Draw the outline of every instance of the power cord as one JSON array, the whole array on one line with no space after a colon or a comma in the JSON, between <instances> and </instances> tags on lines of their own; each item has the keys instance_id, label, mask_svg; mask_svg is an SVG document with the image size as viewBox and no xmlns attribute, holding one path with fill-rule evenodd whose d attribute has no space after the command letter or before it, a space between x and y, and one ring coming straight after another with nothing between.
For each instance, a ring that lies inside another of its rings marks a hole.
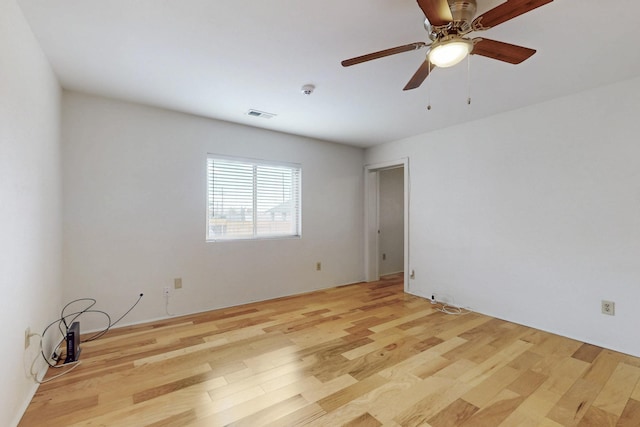
<instances>
[{"instance_id":1,"label":"power cord","mask_svg":"<svg viewBox=\"0 0 640 427\"><path fill-rule=\"evenodd\" d=\"M473 311L467 308L466 308L455 306L450 305L438 302L441 306L440 308L436 308L436 310L440 311L446 314L453 315L466 315L472 313Z\"/></svg>"},{"instance_id":2,"label":"power cord","mask_svg":"<svg viewBox=\"0 0 640 427\"><path fill-rule=\"evenodd\" d=\"M165 311L167 315L171 317L176 315L172 313L169 310L169 294L165 295Z\"/></svg>"},{"instance_id":3,"label":"power cord","mask_svg":"<svg viewBox=\"0 0 640 427\"><path fill-rule=\"evenodd\" d=\"M51 367L55 368L62 368L66 367L71 366L69 369L59 374L49 378L45 379L37 379L37 373L33 373L33 367L38 359L37 356L31 364L30 371L31 375L35 382L42 384L49 382L62 376L66 374L74 369L81 364L81 361L77 361L66 363L62 365L55 365Z\"/></svg>"},{"instance_id":4,"label":"power cord","mask_svg":"<svg viewBox=\"0 0 640 427\"><path fill-rule=\"evenodd\" d=\"M469 314L473 312L471 309L454 305L454 303L447 303L437 300L435 294L432 294L430 300L431 304L435 305L439 305L441 306L434 309L436 310L449 315L465 315Z\"/></svg>"},{"instance_id":5,"label":"power cord","mask_svg":"<svg viewBox=\"0 0 640 427\"><path fill-rule=\"evenodd\" d=\"M40 336L40 341L39 346L40 350L40 354L50 368L62 368L71 366L71 368L53 377L46 380L38 379L37 374L33 372L33 368L38 358L36 357L31 365L30 372L34 380L41 384L50 381L63 375L76 368L80 363L80 361L69 362L59 365L58 363L61 359L61 354L58 353L60 346L66 339L66 334L70 324L71 324L82 315L86 313L98 313L104 315L107 319L107 327L101 331L86 339L80 342L89 342L97 339L105 335L109 330L123 319L128 314L134 309L143 297L143 293L140 293L138 298L134 304L121 316L115 322L111 322L111 318L108 313L101 310L91 310L97 301L92 298L82 298L73 300L65 305L62 309L59 318L47 325L42 334L31 334ZM43 345L44 338L48 330L57 323L61 338L55 346L50 358L45 355ZM67 314L64 313L70 305L84 301L90 303L82 310ZM50 359L54 360L56 363L51 363ZM69 317L72 320L68 321Z\"/></svg>"}]
</instances>

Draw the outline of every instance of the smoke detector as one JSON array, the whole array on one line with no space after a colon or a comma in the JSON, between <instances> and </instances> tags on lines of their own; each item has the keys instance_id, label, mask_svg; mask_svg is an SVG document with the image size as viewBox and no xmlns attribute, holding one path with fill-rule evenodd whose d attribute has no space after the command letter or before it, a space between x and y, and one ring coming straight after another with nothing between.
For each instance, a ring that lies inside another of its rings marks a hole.
<instances>
[{"instance_id":1,"label":"smoke detector","mask_svg":"<svg viewBox=\"0 0 640 427\"><path fill-rule=\"evenodd\" d=\"M302 85L301 92L302 94L307 95L311 95L315 89L315 86L311 84L307 84L303 86Z\"/></svg>"}]
</instances>

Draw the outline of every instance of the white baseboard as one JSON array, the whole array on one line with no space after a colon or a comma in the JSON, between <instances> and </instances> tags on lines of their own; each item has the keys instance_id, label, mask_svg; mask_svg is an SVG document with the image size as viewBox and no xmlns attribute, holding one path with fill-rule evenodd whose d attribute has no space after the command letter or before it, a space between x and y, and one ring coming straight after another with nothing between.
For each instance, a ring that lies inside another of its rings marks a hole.
<instances>
[{"instance_id":1,"label":"white baseboard","mask_svg":"<svg viewBox=\"0 0 640 427\"><path fill-rule=\"evenodd\" d=\"M38 389L39 385L40 384L34 383L31 390L27 395L25 399L18 409L14 417L16 418L11 422L10 427L17 427L33 398Z\"/></svg>"}]
</instances>

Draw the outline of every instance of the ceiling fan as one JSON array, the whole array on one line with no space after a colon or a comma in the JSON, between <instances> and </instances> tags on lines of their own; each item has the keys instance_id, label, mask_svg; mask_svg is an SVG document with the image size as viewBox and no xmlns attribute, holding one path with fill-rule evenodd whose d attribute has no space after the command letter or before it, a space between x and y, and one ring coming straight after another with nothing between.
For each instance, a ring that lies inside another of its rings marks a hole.
<instances>
[{"instance_id":1,"label":"ceiling fan","mask_svg":"<svg viewBox=\"0 0 640 427\"><path fill-rule=\"evenodd\" d=\"M477 8L476 0L416 0L426 17L425 24L431 43L417 42L380 51L345 60L340 63L345 67L396 54L429 47L426 59L411 78L403 90L415 89L423 83L433 69L437 67L449 67L461 62L468 54L475 54L513 64L519 64L533 55L537 50L480 37L474 38L467 37L472 32L486 30L553 1L554 0L508 0L474 19Z\"/></svg>"}]
</instances>

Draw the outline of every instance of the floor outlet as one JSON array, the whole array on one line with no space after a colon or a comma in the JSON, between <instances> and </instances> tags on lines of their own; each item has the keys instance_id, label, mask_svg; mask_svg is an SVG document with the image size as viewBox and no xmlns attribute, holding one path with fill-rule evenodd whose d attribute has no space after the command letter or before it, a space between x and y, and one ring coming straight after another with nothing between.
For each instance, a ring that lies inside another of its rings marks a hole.
<instances>
[{"instance_id":1,"label":"floor outlet","mask_svg":"<svg viewBox=\"0 0 640 427\"><path fill-rule=\"evenodd\" d=\"M602 300L601 303L601 310L603 314L611 315L611 316L615 315L615 302L611 301Z\"/></svg>"}]
</instances>

